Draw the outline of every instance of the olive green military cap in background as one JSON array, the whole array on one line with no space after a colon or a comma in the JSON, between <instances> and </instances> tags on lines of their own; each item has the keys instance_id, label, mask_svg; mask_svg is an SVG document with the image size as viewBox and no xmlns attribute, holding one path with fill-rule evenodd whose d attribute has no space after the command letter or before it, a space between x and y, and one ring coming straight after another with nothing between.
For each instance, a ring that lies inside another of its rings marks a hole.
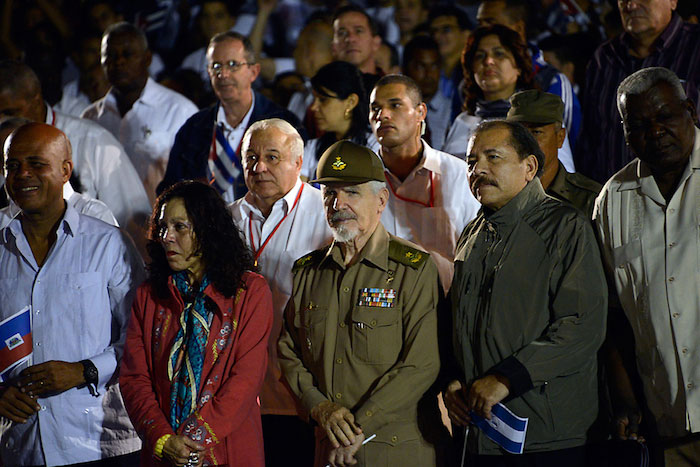
<instances>
[{"instance_id":1,"label":"olive green military cap in background","mask_svg":"<svg viewBox=\"0 0 700 467\"><path fill-rule=\"evenodd\" d=\"M527 90L513 94L510 99L511 107L508 112L506 120L510 121L544 125L563 121L564 104L559 96L538 90Z\"/></svg>"},{"instance_id":2,"label":"olive green military cap in background","mask_svg":"<svg viewBox=\"0 0 700 467\"><path fill-rule=\"evenodd\" d=\"M327 183L331 182L350 183L362 183L370 181L380 181L385 182L384 167L378 156L370 149L347 140L342 140L333 144L324 152L319 161L316 172L316 179L310 182L315 183Z\"/></svg>"}]
</instances>

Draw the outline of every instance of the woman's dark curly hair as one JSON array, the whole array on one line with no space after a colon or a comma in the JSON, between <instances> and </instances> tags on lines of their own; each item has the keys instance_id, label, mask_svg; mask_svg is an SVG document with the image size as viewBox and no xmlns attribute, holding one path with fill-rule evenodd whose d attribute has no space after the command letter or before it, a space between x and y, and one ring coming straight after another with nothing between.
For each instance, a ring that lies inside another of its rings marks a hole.
<instances>
[{"instance_id":1,"label":"woman's dark curly hair","mask_svg":"<svg viewBox=\"0 0 700 467\"><path fill-rule=\"evenodd\" d=\"M515 65L520 71L516 84L516 89L521 90L536 88L531 60L526 44L517 32L501 25L493 25L486 27L480 27L475 30L468 39L463 50L461 60L463 70L466 96L463 108L471 115L475 114L477 100L484 97L483 92L476 83L472 65L479 43L485 36L495 35L499 38L500 44L514 56Z\"/></svg>"},{"instance_id":2,"label":"woman's dark curly hair","mask_svg":"<svg viewBox=\"0 0 700 467\"><path fill-rule=\"evenodd\" d=\"M148 266L149 280L160 296L167 296L168 278L174 272L169 266L160 237L159 217L163 206L166 202L178 198L182 199L193 229L196 244L210 281L216 289L226 297L231 297L242 284L242 278L244 271L256 271L252 254L246 246L225 202L214 188L207 184L196 181L185 181L175 184L157 198L150 221L147 248L151 261Z\"/></svg>"},{"instance_id":3,"label":"woman's dark curly hair","mask_svg":"<svg viewBox=\"0 0 700 467\"><path fill-rule=\"evenodd\" d=\"M361 72L356 66L344 61L335 61L322 66L311 79L311 84L314 91L323 96L344 100L354 93L358 96L358 102L352 111L350 128L344 138L365 146L369 127L369 103ZM336 142L335 135L331 132L327 132L320 139L316 155L318 159L329 146ZM335 96L328 95L328 90L337 95Z\"/></svg>"}]
</instances>

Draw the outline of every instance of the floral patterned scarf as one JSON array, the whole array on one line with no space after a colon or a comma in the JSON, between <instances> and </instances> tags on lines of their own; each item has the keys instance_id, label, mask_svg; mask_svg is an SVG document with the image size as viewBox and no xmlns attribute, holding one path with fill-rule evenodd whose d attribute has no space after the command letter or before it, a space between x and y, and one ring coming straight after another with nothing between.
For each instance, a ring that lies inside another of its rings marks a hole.
<instances>
[{"instance_id":1,"label":"floral patterned scarf","mask_svg":"<svg viewBox=\"0 0 700 467\"><path fill-rule=\"evenodd\" d=\"M182 422L196 410L202 370L204 362L210 326L213 315L212 310L207 309L204 291L209 284L208 278L205 273L198 290L193 290L190 285L186 271L174 273L173 280L185 303L185 307L179 318L180 327L170 352L168 363L168 375L171 382L171 401L170 422L173 429L177 430Z\"/></svg>"}]
</instances>

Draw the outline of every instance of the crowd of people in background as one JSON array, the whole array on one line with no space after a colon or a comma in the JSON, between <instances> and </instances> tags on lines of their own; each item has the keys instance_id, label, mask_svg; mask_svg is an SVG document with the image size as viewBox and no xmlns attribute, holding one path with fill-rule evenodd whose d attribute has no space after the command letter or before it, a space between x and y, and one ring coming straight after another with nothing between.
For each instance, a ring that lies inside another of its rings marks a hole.
<instances>
[{"instance_id":1,"label":"crowd of people in background","mask_svg":"<svg viewBox=\"0 0 700 467\"><path fill-rule=\"evenodd\" d=\"M3 150L0 204L0 465L266 465L469 466L700 465L700 217L700 2L694 0L174 0L3 0L0 9L0 141ZM506 410L528 419L527 434L489 435L488 421Z\"/></svg>"}]
</instances>

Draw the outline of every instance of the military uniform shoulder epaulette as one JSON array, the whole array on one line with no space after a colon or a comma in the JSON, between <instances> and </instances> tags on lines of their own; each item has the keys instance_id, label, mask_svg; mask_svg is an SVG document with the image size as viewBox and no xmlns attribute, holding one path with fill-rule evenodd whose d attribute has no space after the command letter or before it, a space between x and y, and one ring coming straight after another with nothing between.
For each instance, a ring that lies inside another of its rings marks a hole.
<instances>
[{"instance_id":1,"label":"military uniform shoulder epaulette","mask_svg":"<svg viewBox=\"0 0 700 467\"><path fill-rule=\"evenodd\" d=\"M578 173L569 173L567 176L567 181L578 188L597 194L602 190L602 185L595 181Z\"/></svg>"},{"instance_id":2,"label":"military uniform shoulder epaulette","mask_svg":"<svg viewBox=\"0 0 700 467\"><path fill-rule=\"evenodd\" d=\"M300 269L310 266L318 264L326 254L328 248L323 248L309 253L301 257L294 262L292 270L293 272Z\"/></svg>"},{"instance_id":3,"label":"military uniform shoulder epaulette","mask_svg":"<svg viewBox=\"0 0 700 467\"><path fill-rule=\"evenodd\" d=\"M389 246L388 254L389 258L397 262L411 267L415 269L419 268L428 258L430 255L427 253L411 246L400 242L391 238Z\"/></svg>"}]
</instances>

